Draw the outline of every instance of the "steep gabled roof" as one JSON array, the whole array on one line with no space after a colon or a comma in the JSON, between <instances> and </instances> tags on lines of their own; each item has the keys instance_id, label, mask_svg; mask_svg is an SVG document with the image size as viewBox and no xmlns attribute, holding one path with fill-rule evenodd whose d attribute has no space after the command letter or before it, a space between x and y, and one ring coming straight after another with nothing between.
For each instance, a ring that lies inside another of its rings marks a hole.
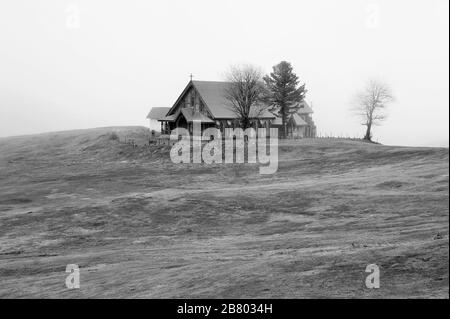
<instances>
[{"instance_id":1,"label":"steep gabled roof","mask_svg":"<svg viewBox=\"0 0 450 319\"><path fill-rule=\"evenodd\" d=\"M299 114L295 113L288 118L293 120L296 126L308 126L308 124L303 120ZM273 122L271 123L274 125L282 125L282 118L278 116L277 116Z\"/></svg>"},{"instance_id":2,"label":"steep gabled roof","mask_svg":"<svg viewBox=\"0 0 450 319\"><path fill-rule=\"evenodd\" d=\"M159 120L165 117L165 116L168 112L171 109L168 107L152 107L148 115L147 116L148 119Z\"/></svg>"},{"instance_id":3,"label":"steep gabled roof","mask_svg":"<svg viewBox=\"0 0 450 319\"><path fill-rule=\"evenodd\" d=\"M188 90L193 86L197 91L214 119L235 119L237 116L229 102L226 98L226 92L232 83L228 82L208 81L190 81L170 110L173 110ZM256 117L263 119L269 119L274 118L273 114L267 111L264 111Z\"/></svg>"},{"instance_id":4,"label":"steep gabled roof","mask_svg":"<svg viewBox=\"0 0 450 319\"><path fill-rule=\"evenodd\" d=\"M235 118L236 116L231 107L229 101L225 98L226 92L230 87L232 83L228 82L202 81L191 81L199 93L204 102L215 118Z\"/></svg>"}]
</instances>

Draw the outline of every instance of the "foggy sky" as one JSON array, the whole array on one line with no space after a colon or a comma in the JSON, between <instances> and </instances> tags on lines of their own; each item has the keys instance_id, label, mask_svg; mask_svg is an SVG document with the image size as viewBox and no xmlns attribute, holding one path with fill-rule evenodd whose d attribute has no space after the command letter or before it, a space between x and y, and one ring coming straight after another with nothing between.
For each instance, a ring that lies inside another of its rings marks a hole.
<instances>
[{"instance_id":1,"label":"foggy sky","mask_svg":"<svg viewBox=\"0 0 450 319\"><path fill-rule=\"evenodd\" d=\"M313 103L314 119L321 133L348 136L363 135L364 129L350 111L352 97L370 77L382 79L391 85L396 98L389 110L389 118L384 125L375 129L374 138L382 143L394 145L448 146L449 81L448 0L359 0L229 1L194 0L186 1L111 1L14 0L0 2L0 136L5 136L71 129L121 125L148 125L145 117L152 106L171 106L189 81L189 74L193 72L195 80L223 80L223 75L230 65L238 63L253 63L269 73L272 66L283 60L291 62L296 72L309 91L306 100Z\"/></svg>"}]
</instances>

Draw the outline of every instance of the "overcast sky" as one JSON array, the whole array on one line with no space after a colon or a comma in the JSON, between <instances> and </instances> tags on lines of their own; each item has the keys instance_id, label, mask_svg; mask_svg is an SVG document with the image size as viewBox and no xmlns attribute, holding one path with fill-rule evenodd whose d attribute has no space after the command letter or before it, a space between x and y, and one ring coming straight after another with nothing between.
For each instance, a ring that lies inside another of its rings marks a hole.
<instances>
[{"instance_id":1,"label":"overcast sky","mask_svg":"<svg viewBox=\"0 0 450 319\"><path fill-rule=\"evenodd\" d=\"M152 106L171 106L188 82L190 72L199 80L222 80L224 72L233 63L251 63L259 66L266 72L270 72L272 66L283 60L289 61L308 90L307 101L312 103L319 132L338 135L363 135L364 129L349 110L352 97L369 77L381 78L391 85L397 100L390 108L388 121L374 132L375 138L384 144L401 145L448 146L449 86L449 31L448 0L363 0L243 1L181 0L177 1L99 0L74 1L52 0L16 0L0 2L0 136L16 135L70 129L122 125L147 125L146 115Z\"/></svg>"}]
</instances>

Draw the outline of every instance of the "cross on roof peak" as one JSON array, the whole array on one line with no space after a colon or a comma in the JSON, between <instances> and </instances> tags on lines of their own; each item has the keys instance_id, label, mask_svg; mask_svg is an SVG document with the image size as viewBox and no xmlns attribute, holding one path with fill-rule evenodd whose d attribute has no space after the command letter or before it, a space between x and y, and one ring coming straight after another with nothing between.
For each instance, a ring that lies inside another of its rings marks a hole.
<instances>
[{"instance_id":1,"label":"cross on roof peak","mask_svg":"<svg viewBox=\"0 0 450 319\"><path fill-rule=\"evenodd\" d=\"M190 73L189 77L190 75L190 81L192 81L193 77L194 77L192 73Z\"/></svg>"}]
</instances>

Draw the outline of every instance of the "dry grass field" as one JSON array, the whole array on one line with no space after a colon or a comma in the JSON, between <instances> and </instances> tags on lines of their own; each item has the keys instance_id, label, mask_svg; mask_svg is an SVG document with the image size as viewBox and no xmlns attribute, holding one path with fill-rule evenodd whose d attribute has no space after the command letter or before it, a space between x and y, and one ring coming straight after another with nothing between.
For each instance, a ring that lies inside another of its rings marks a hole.
<instances>
[{"instance_id":1,"label":"dry grass field","mask_svg":"<svg viewBox=\"0 0 450 319\"><path fill-rule=\"evenodd\" d=\"M258 165L244 164L211 165L170 163L168 146L143 146L149 132L143 127L118 127L53 133L0 139L0 298L321 298L449 298L449 149L381 146L354 141L324 139L284 141L279 146L279 169L275 175L259 175ZM78 264L81 270L81 289L68 290L65 286L66 264ZM366 265L375 263L380 267L380 289L366 289ZM123 142L125 137L136 139L140 147L134 147Z\"/></svg>"}]
</instances>

